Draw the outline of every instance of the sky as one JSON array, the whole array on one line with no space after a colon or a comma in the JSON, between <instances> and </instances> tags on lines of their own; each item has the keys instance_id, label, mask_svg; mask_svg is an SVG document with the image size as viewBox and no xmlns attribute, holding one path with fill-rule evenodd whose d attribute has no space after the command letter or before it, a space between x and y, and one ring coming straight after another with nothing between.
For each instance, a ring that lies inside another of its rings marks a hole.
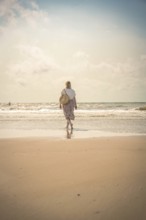
<instances>
[{"instance_id":1,"label":"sky","mask_svg":"<svg viewBox=\"0 0 146 220\"><path fill-rule=\"evenodd\" d=\"M59 97L62 90L65 86L65 82L69 80L72 84L72 88L76 91L77 101L82 102L146 102L146 0L51 0L0 0L0 98L0 102L58 102Z\"/></svg>"}]
</instances>

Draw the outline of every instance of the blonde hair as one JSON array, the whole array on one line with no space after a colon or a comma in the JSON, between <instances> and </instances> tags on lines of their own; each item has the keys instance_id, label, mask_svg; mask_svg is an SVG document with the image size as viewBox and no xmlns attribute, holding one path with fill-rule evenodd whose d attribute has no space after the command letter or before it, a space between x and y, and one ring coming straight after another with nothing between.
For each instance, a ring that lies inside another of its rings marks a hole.
<instances>
[{"instance_id":1,"label":"blonde hair","mask_svg":"<svg viewBox=\"0 0 146 220\"><path fill-rule=\"evenodd\" d=\"M68 81L66 83L66 88L71 88L71 83L72 82Z\"/></svg>"}]
</instances>

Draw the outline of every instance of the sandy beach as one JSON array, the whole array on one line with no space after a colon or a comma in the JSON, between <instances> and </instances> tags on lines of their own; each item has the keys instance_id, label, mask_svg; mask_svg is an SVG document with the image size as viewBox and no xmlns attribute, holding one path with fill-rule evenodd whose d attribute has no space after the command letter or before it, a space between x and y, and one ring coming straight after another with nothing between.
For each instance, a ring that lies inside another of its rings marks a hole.
<instances>
[{"instance_id":1,"label":"sandy beach","mask_svg":"<svg viewBox=\"0 0 146 220\"><path fill-rule=\"evenodd\" d=\"M146 136L135 136L131 137L103 137L84 139L60 140L61 139L40 137L0 139L0 219L5 220L95 220L145 220L146 218L146 163Z\"/></svg>"}]
</instances>

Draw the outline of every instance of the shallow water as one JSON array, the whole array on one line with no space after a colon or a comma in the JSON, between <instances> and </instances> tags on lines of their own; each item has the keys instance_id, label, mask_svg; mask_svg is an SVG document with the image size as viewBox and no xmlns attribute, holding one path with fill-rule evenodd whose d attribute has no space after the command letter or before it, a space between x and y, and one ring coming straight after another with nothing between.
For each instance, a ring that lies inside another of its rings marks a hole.
<instances>
[{"instance_id":1,"label":"shallow water","mask_svg":"<svg viewBox=\"0 0 146 220\"><path fill-rule=\"evenodd\" d=\"M78 108L75 112L76 119L74 123L74 135L78 133L85 133L88 137L87 133L92 133L101 134L114 133L115 135L124 134L146 134L146 111L141 109L145 109L146 103L79 103ZM65 132L66 121L65 121L62 110L58 109L58 103L15 103L11 104L5 103L0 103L0 132L2 137L2 130L11 130L19 131L17 130L25 131L27 130L31 132L36 130L40 130L46 132L47 130L52 131L53 134L58 131L61 133Z\"/></svg>"}]
</instances>

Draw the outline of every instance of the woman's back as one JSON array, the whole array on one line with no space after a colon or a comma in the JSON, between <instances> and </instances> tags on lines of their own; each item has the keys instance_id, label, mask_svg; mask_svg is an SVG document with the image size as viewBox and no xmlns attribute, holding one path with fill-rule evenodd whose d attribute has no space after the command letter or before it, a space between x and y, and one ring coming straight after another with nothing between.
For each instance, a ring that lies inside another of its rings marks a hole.
<instances>
[{"instance_id":1,"label":"woman's back","mask_svg":"<svg viewBox=\"0 0 146 220\"><path fill-rule=\"evenodd\" d=\"M70 100L74 99L75 95L75 91L71 88L66 88L62 91L62 95L65 94L67 94L69 96Z\"/></svg>"}]
</instances>

